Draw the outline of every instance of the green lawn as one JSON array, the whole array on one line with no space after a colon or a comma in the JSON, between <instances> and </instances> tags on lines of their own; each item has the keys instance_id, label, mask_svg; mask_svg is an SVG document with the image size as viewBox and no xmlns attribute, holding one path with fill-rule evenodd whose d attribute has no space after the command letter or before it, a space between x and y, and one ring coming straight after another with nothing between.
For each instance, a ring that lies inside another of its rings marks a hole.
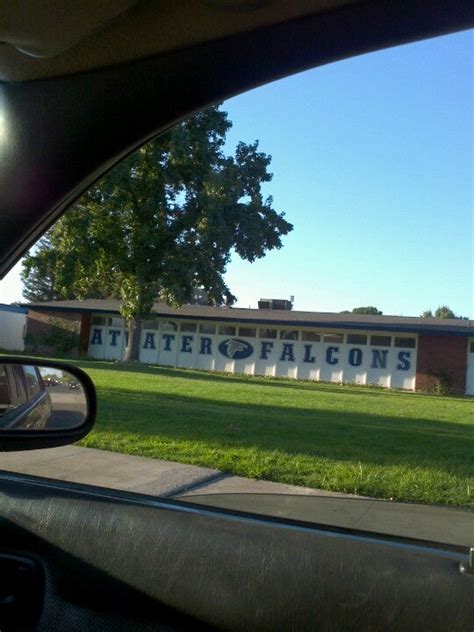
<instances>
[{"instance_id":1,"label":"green lawn","mask_svg":"<svg viewBox=\"0 0 474 632\"><path fill-rule=\"evenodd\" d=\"M441 397L368 388L218 374L138 365L128 367L104 362L82 361L77 364L87 371L94 381L98 391L99 409L96 429L81 443L85 446L212 467L244 476L343 492L393 499L474 507L474 400L467 398Z\"/></svg>"}]
</instances>

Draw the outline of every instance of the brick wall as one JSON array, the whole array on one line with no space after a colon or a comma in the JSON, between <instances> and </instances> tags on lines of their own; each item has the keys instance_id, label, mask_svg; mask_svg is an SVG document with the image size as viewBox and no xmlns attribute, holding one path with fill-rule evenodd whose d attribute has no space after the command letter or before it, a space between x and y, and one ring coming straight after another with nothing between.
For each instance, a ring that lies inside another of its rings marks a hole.
<instances>
[{"instance_id":1,"label":"brick wall","mask_svg":"<svg viewBox=\"0 0 474 632\"><path fill-rule=\"evenodd\" d=\"M416 377L416 390L433 391L440 378L450 383L453 392L464 395L466 386L467 358L467 347L468 341L467 337L443 335L424 335L420 334L418 338L417 372Z\"/></svg>"},{"instance_id":2,"label":"brick wall","mask_svg":"<svg viewBox=\"0 0 474 632\"><path fill-rule=\"evenodd\" d=\"M79 340L81 329L81 320L82 314L79 312L52 312L36 310L29 310L27 318L26 326L25 349L30 352L51 355L67 355L73 357L77 357L79 348Z\"/></svg>"}]
</instances>

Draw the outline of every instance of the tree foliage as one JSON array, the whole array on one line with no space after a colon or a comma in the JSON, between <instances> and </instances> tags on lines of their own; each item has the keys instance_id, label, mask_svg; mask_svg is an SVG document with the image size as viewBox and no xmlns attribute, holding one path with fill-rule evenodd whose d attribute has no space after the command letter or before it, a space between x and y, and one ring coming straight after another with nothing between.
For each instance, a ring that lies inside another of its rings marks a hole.
<instances>
[{"instance_id":1,"label":"tree foliage","mask_svg":"<svg viewBox=\"0 0 474 632\"><path fill-rule=\"evenodd\" d=\"M61 297L56 290L56 275L57 254L50 240L47 236L40 240L36 252L27 254L22 263L21 277L23 282L23 295L29 302L39 302L55 300Z\"/></svg>"},{"instance_id":2,"label":"tree foliage","mask_svg":"<svg viewBox=\"0 0 474 632\"><path fill-rule=\"evenodd\" d=\"M48 249L42 244L25 262L24 277L29 286L34 285L31 275L38 274L45 258L54 262L48 276L53 282L54 297L70 298L110 297L122 299L122 315L128 320L130 333L126 359L138 359L138 344L141 319L149 315L154 301L159 298L174 306L189 301L196 288L204 290L210 304L232 304L236 298L225 283L224 274L233 251L248 262L263 257L268 250L282 247L281 237L292 231L292 225L273 209L271 197L264 198L261 187L273 177L268 168L272 158L258 150L258 141L248 144L239 142L232 157L224 153L225 137L232 123L217 105L180 123L167 133L148 143L132 154L85 194L71 211L64 215L48 234Z\"/></svg>"},{"instance_id":3,"label":"tree foliage","mask_svg":"<svg viewBox=\"0 0 474 632\"><path fill-rule=\"evenodd\" d=\"M352 313L357 314L379 315L381 315L384 313L377 308L373 306L366 306L364 307L357 307L352 309Z\"/></svg>"},{"instance_id":4,"label":"tree foliage","mask_svg":"<svg viewBox=\"0 0 474 632\"><path fill-rule=\"evenodd\" d=\"M427 318L450 319L459 319L468 320L468 318L466 317L456 315L454 311L450 307L446 305L442 305L437 308L433 314L432 310L425 310L422 315L423 318Z\"/></svg>"},{"instance_id":5,"label":"tree foliage","mask_svg":"<svg viewBox=\"0 0 474 632\"><path fill-rule=\"evenodd\" d=\"M454 312L446 305L442 305L444 306L439 306L436 310L434 316L435 318L444 319L449 319L456 318L456 316Z\"/></svg>"}]
</instances>

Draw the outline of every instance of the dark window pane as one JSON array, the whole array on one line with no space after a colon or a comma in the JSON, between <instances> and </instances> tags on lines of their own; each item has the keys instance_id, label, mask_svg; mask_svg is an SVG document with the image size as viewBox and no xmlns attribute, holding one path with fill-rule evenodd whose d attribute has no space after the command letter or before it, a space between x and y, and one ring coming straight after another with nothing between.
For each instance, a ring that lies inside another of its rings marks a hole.
<instances>
[{"instance_id":1,"label":"dark window pane","mask_svg":"<svg viewBox=\"0 0 474 632\"><path fill-rule=\"evenodd\" d=\"M219 326L219 334L222 335L231 336L235 336L236 334L236 327L234 326Z\"/></svg>"},{"instance_id":2,"label":"dark window pane","mask_svg":"<svg viewBox=\"0 0 474 632\"><path fill-rule=\"evenodd\" d=\"M194 323L181 323L180 327L180 331L183 332L189 333L193 333L197 331L197 325Z\"/></svg>"},{"instance_id":3,"label":"dark window pane","mask_svg":"<svg viewBox=\"0 0 474 632\"><path fill-rule=\"evenodd\" d=\"M302 340L305 341L310 341L319 342L321 339L321 334L319 333L308 331L303 331L302 334Z\"/></svg>"},{"instance_id":4,"label":"dark window pane","mask_svg":"<svg viewBox=\"0 0 474 632\"><path fill-rule=\"evenodd\" d=\"M347 337L347 342L348 344L359 345L366 345L367 343L367 337L366 335L354 334L348 334Z\"/></svg>"},{"instance_id":5,"label":"dark window pane","mask_svg":"<svg viewBox=\"0 0 474 632\"><path fill-rule=\"evenodd\" d=\"M110 317L109 316L108 321L109 326L118 327L122 327L124 323L124 319L120 317Z\"/></svg>"},{"instance_id":6,"label":"dark window pane","mask_svg":"<svg viewBox=\"0 0 474 632\"><path fill-rule=\"evenodd\" d=\"M297 340L298 338L298 331L293 330L291 331L281 331L280 333L280 337L281 339L290 340Z\"/></svg>"},{"instance_id":7,"label":"dark window pane","mask_svg":"<svg viewBox=\"0 0 474 632\"><path fill-rule=\"evenodd\" d=\"M383 336L373 335L375 336L371 336L371 345L376 346L391 346L391 336Z\"/></svg>"},{"instance_id":8,"label":"dark window pane","mask_svg":"<svg viewBox=\"0 0 474 632\"><path fill-rule=\"evenodd\" d=\"M106 317L100 316L93 316L91 321L93 325L99 325L101 326L106 324Z\"/></svg>"},{"instance_id":9,"label":"dark window pane","mask_svg":"<svg viewBox=\"0 0 474 632\"><path fill-rule=\"evenodd\" d=\"M143 329L158 329L159 324L157 320L153 319L149 320L147 320L143 321L142 325Z\"/></svg>"},{"instance_id":10,"label":"dark window pane","mask_svg":"<svg viewBox=\"0 0 474 632\"><path fill-rule=\"evenodd\" d=\"M277 329L261 328L259 330L259 337L262 338L274 339L277 338Z\"/></svg>"},{"instance_id":11,"label":"dark window pane","mask_svg":"<svg viewBox=\"0 0 474 632\"><path fill-rule=\"evenodd\" d=\"M177 323L174 321L162 321L160 327L162 331L177 331Z\"/></svg>"},{"instance_id":12,"label":"dark window pane","mask_svg":"<svg viewBox=\"0 0 474 632\"><path fill-rule=\"evenodd\" d=\"M411 348L415 348L416 344L416 340L415 338L395 337L394 344L395 347Z\"/></svg>"},{"instance_id":13,"label":"dark window pane","mask_svg":"<svg viewBox=\"0 0 474 632\"><path fill-rule=\"evenodd\" d=\"M212 324L201 324L200 323L199 328L200 333L205 334L215 334L216 332L216 326Z\"/></svg>"},{"instance_id":14,"label":"dark window pane","mask_svg":"<svg viewBox=\"0 0 474 632\"><path fill-rule=\"evenodd\" d=\"M333 333L323 334L323 342L339 343L343 343L344 338L343 334Z\"/></svg>"},{"instance_id":15,"label":"dark window pane","mask_svg":"<svg viewBox=\"0 0 474 632\"><path fill-rule=\"evenodd\" d=\"M256 329L251 327L240 327L239 330L239 336L246 337L255 337L256 335Z\"/></svg>"}]
</instances>

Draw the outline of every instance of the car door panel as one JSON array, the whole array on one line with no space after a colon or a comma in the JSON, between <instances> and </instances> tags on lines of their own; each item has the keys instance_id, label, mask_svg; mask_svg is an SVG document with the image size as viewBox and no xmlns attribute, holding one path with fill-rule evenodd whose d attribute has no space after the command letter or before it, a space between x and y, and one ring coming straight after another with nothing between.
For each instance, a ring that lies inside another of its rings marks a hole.
<instances>
[{"instance_id":1,"label":"car door panel","mask_svg":"<svg viewBox=\"0 0 474 632\"><path fill-rule=\"evenodd\" d=\"M24 555L32 554L44 562L51 575L51 583L61 607L87 607L107 609L107 603L128 605L127 617L153 613L146 623L153 623L161 607L212 627L235 630L263 629L366 630L469 630L474 622L474 577L459 572L459 564L468 554L460 548L442 548L419 546L391 538L377 539L338 530L304 527L277 520L270 520L127 493L3 473L1 477L0 531L2 544Z\"/></svg>"}]
</instances>

